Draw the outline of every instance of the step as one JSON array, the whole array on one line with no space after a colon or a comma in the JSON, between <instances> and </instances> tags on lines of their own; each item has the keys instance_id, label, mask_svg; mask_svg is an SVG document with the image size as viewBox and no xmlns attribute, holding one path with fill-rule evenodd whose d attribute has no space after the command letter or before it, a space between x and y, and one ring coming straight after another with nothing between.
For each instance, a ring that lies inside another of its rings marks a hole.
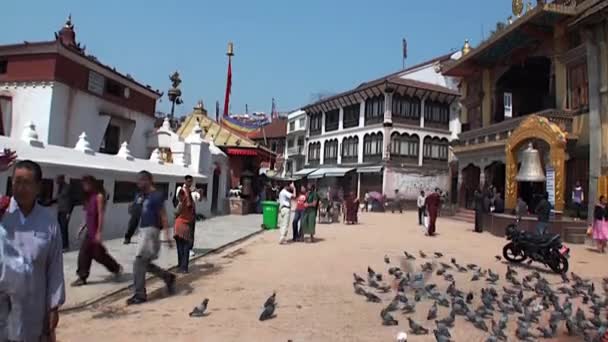
<instances>
[{"instance_id":1,"label":"step","mask_svg":"<svg viewBox=\"0 0 608 342\"><path fill-rule=\"evenodd\" d=\"M572 244L585 244L588 237L587 237L586 233L581 234L577 233L570 233L564 235L564 242Z\"/></svg>"}]
</instances>

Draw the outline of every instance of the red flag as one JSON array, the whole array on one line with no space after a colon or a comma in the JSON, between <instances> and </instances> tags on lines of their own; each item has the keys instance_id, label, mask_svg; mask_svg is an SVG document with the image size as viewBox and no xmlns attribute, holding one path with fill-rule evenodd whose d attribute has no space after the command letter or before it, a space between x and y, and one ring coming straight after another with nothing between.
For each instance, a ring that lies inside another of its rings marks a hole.
<instances>
[{"instance_id":1,"label":"red flag","mask_svg":"<svg viewBox=\"0 0 608 342\"><path fill-rule=\"evenodd\" d=\"M224 111L223 114L224 116L228 116L229 112L229 107L231 91L232 79L231 63L231 59L229 59L228 71L227 76L227 81L225 97Z\"/></svg>"}]
</instances>

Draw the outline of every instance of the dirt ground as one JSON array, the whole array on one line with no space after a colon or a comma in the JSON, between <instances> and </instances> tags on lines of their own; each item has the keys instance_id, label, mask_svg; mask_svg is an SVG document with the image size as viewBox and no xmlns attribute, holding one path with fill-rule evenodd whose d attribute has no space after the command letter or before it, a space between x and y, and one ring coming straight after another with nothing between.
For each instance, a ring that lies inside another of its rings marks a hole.
<instances>
[{"instance_id":1,"label":"dirt ground","mask_svg":"<svg viewBox=\"0 0 608 342\"><path fill-rule=\"evenodd\" d=\"M151 293L149 303L127 308L124 303L125 297L83 311L63 314L57 335L60 341L206 341L394 341L399 331L408 331L409 341L434 341L433 335L415 336L410 334L406 316L399 311L392 313L400 325L388 327L382 326L379 312L392 298L391 294L383 295L383 304L369 303L362 297L353 293L353 271L365 278L368 265L387 276L383 258L386 254L395 261L405 250L417 255L420 249L430 254L436 250L444 254L443 261L448 262L453 257L461 264L474 263L498 272L503 280L507 265L495 260L494 256L500 254L505 241L489 234L476 234L471 231L473 225L440 218L437 237L425 237L416 222L415 212L400 214L362 213L359 225L349 226L338 224L316 226L319 242L278 245L278 231L267 232L221 254L203 258L193 265L191 275L180 278L177 295L168 298L158 283L151 287L160 288ZM597 254L586 246L572 246L570 270L598 281L605 275L606 255ZM456 326L451 332L454 341L483 341L488 335L475 328L461 317L457 317ZM258 321L263 303L273 291L277 292L277 318L264 322ZM471 273L454 273L458 288L467 291L489 286L485 281L470 282ZM435 325L425 319L431 301L420 302L411 317L429 329ZM202 318L190 318L187 313L205 298L209 298L209 315ZM530 271L539 270L551 283L560 283L559 277L544 272L544 266L519 268L519 278ZM438 284L438 288L445 289L448 284L441 277L433 276L430 281ZM449 309L440 306L439 318L446 317ZM560 335L564 335L562 325Z\"/></svg>"}]
</instances>

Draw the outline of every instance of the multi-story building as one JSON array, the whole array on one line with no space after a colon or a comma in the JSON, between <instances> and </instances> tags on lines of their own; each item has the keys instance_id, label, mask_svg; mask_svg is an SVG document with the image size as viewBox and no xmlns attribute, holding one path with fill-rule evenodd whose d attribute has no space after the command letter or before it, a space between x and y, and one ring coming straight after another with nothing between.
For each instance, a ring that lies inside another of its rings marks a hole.
<instances>
[{"instance_id":1,"label":"multi-story building","mask_svg":"<svg viewBox=\"0 0 608 342\"><path fill-rule=\"evenodd\" d=\"M304 168L305 160L305 143L307 123L307 119L306 112L302 110L297 110L288 114L287 134L285 156L285 161L284 176L290 177L298 171Z\"/></svg>"},{"instance_id":2,"label":"multi-story building","mask_svg":"<svg viewBox=\"0 0 608 342\"><path fill-rule=\"evenodd\" d=\"M34 122L41 141L46 144L74 147L81 132L86 131L93 151L116 155L122 142L128 142L133 156L147 159L154 148L147 145L145 137L154 131L156 101L160 98L161 93L137 81L128 74L121 74L114 68L101 63L96 57L87 54L76 40L76 32L70 18L51 41L31 42L0 46L0 111L1 115L0 134L7 136L19 134L28 121Z\"/></svg>"},{"instance_id":3,"label":"multi-story building","mask_svg":"<svg viewBox=\"0 0 608 342\"><path fill-rule=\"evenodd\" d=\"M420 190L431 190L436 187L448 190L450 181L448 166L450 151L449 145L459 127L459 106L456 100L460 97L453 78L442 76L438 67L440 63L459 56L460 52L453 54L448 54L393 74L364 83L353 89L303 107L308 117L308 126L306 134L306 168L299 171L295 175L319 180L319 186L337 188L347 192L352 191L362 196L365 192L376 191L391 197L396 189L407 199L415 199Z\"/></svg>"},{"instance_id":4,"label":"multi-story building","mask_svg":"<svg viewBox=\"0 0 608 342\"><path fill-rule=\"evenodd\" d=\"M513 0L513 19L502 29L475 48L465 45L462 58L444 63L442 70L444 75L461 78L462 130L453 149L458 161L459 204L463 207L473 207L473 191L491 185L504 195L507 209L513 209L519 195L533 208L536 193L547 191L557 212L562 212L570 201L572 189L579 180L591 205L596 201L597 193L606 194L608 190L608 88L608 38L606 16L608 9L606 0L540 1L525 8L520 0ZM537 185L516 180L523 150L530 144L539 151L543 171L548 181Z\"/></svg>"}]
</instances>

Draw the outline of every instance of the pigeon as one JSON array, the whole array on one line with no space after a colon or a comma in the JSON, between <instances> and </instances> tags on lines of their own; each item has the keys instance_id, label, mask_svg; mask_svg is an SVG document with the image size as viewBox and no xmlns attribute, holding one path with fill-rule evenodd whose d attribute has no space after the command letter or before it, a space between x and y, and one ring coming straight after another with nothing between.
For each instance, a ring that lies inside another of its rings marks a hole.
<instances>
[{"instance_id":1,"label":"pigeon","mask_svg":"<svg viewBox=\"0 0 608 342\"><path fill-rule=\"evenodd\" d=\"M483 319L476 319L473 323L474 326L479 329L485 332L488 332L488 328Z\"/></svg>"},{"instance_id":2,"label":"pigeon","mask_svg":"<svg viewBox=\"0 0 608 342\"><path fill-rule=\"evenodd\" d=\"M382 320L382 325L387 326L393 326L398 325L398 321L387 311L386 310L382 310L381 314Z\"/></svg>"},{"instance_id":3,"label":"pigeon","mask_svg":"<svg viewBox=\"0 0 608 342\"><path fill-rule=\"evenodd\" d=\"M369 279L368 282L368 284L370 287L377 288L380 286L376 281L375 279Z\"/></svg>"},{"instance_id":4,"label":"pigeon","mask_svg":"<svg viewBox=\"0 0 608 342\"><path fill-rule=\"evenodd\" d=\"M442 253L438 252L434 252L434 254L436 258L440 258L444 256Z\"/></svg>"},{"instance_id":5,"label":"pigeon","mask_svg":"<svg viewBox=\"0 0 608 342\"><path fill-rule=\"evenodd\" d=\"M272 318L276 315L274 315L275 308L275 304L274 302L267 305L265 305L264 309L259 318L260 321L264 321Z\"/></svg>"},{"instance_id":6,"label":"pigeon","mask_svg":"<svg viewBox=\"0 0 608 342\"><path fill-rule=\"evenodd\" d=\"M390 259L387 254L386 256L385 254L384 258L384 262L387 264L390 264Z\"/></svg>"},{"instance_id":7,"label":"pigeon","mask_svg":"<svg viewBox=\"0 0 608 342\"><path fill-rule=\"evenodd\" d=\"M491 331L493 335L494 336L498 339L506 341L506 335L505 335L503 330L505 329L500 326L500 325L496 323L494 319L492 319L491 322Z\"/></svg>"},{"instance_id":8,"label":"pigeon","mask_svg":"<svg viewBox=\"0 0 608 342\"><path fill-rule=\"evenodd\" d=\"M382 274L378 273L376 274L375 275L376 281L382 281L383 277L382 278Z\"/></svg>"},{"instance_id":9,"label":"pigeon","mask_svg":"<svg viewBox=\"0 0 608 342\"><path fill-rule=\"evenodd\" d=\"M439 263L442 268L447 269L452 269L453 267L451 265L441 262Z\"/></svg>"},{"instance_id":10,"label":"pigeon","mask_svg":"<svg viewBox=\"0 0 608 342\"><path fill-rule=\"evenodd\" d=\"M440 324L442 324L448 327L452 327L454 326L455 318L455 313L452 311L451 311L448 317L445 318L438 321L436 321Z\"/></svg>"},{"instance_id":11,"label":"pigeon","mask_svg":"<svg viewBox=\"0 0 608 342\"><path fill-rule=\"evenodd\" d=\"M274 305L276 300L276 292L273 292L273 293L265 302L263 306L266 307L272 305Z\"/></svg>"},{"instance_id":12,"label":"pigeon","mask_svg":"<svg viewBox=\"0 0 608 342\"><path fill-rule=\"evenodd\" d=\"M442 276L446 271L446 269L444 268L440 269L438 269L436 273L437 276Z\"/></svg>"},{"instance_id":13,"label":"pigeon","mask_svg":"<svg viewBox=\"0 0 608 342\"><path fill-rule=\"evenodd\" d=\"M405 303L402 309L402 313L407 314L414 313L415 311L416 302L413 302L409 303Z\"/></svg>"},{"instance_id":14,"label":"pigeon","mask_svg":"<svg viewBox=\"0 0 608 342\"><path fill-rule=\"evenodd\" d=\"M451 263L454 264L456 264L456 259L452 257L451 259Z\"/></svg>"},{"instance_id":15,"label":"pigeon","mask_svg":"<svg viewBox=\"0 0 608 342\"><path fill-rule=\"evenodd\" d=\"M422 258L426 258L427 256L424 252L420 250L419 253L420 257Z\"/></svg>"},{"instance_id":16,"label":"pigeon","mask_svg":"<svg viewBox=\"0 0 608 342\"><path fill-rule=\"evenodd\" d=\"M406 251L404 251L404 255L405 255L407 260L416 260L416 257L410 254Z\"/></svg>"},{"instance_id":17,"label":"pigeon","mask_svg":"<svg viewBox=\"0 0 608 342\"><path fill-rule=\"evenodd\" d=\"M433 320L437 318L437 311L438 309L436 301L430 308L427 315L427 320Z\"/></svg>"},{"instance_id":18,"label":"pigeon","mask_svg":"<svg viewBox=\"0 0 608 342\"><path fill-rule=\"evenodd\" d=\"M496 261L501 261L502 257L497 255L495 257Z\"/></svg>"},{"instance_id":19,"label":"pigeon","mask_svg":"<svg viewBox=\"0 0 608 342\"><path fill-rule=\"evenodd\" d=\"M209 300L208 298L205 298L202 303L194 308L189 314L190 317L203 317L205 314Z\"/></svg>"},{"instance_id":20,"label":"pigeon","mask_svg":"<svg viewBox=\"0 0 608 342\"><path fill-rule=\"evenodd\" d=\"M354 292L359 295L365 296L366 292L365 291L360 285L355 282L353 282Z\"/></svg>"},{"instance_id":21,"label":"pigeon","mask_svg":"<svg viewBox=\"0 0 608 342\"><path fill-rule=\"evenodd\" d=\"M435 321L437 328L436 330L438 331L440 335L443 335L447 337L451 338L451 334L450 333L447 325L443 324L438 321Z\"/></svg>"},{"instance_id":22,"label":"pigeon","mask_svg":"<svg viewBox=\"0 0 608 342\"><path fill-rule=\"evenodd\" d=\"M416 335L425 335L429 333L429 330L420 325L414 321L409 317L408 318L408 322L412 333Z\"/></svg>"},{"instance_id":23,"label":"pigeon","mask_svg":"<svg viewBox=\"0 0 608 342\"><path fill-rule=\"evenodd\" d=\"M389 292L391 288L391 286L387 284L379 286L377 288L380 292L385 293Z\"/></svg>"},{"instance_id":24,"label":"pigeon","mask_svg":"<svg viewBox=\"0 0 608 342\"><path fill-rule=\"evenodd\" d=\"M364 284L365 282L366 281L355 273L353 273L353 275L355 283L360 284Z\"/></svg>"},{"instance_id":25,"label":"pigeon","mask_svg":"<svg viewBox=\"0 0 608 342\"><path fill-rule=\"evenodd\" d=\"M365 292L365 295L367 299L367 301L376 303L380 303L381 301L381 299L377 296L374 294L370 292Z\"/></svg>"},{"instance_id":26,"label":"pigeon","mask_svg":"<svg viewBox=\"0 0 608 342\"><path fill-rule=\"evenodd\" d=\"M473 300L474 296L473 292L469 292L466 297L466 302L467 304L471 304L472 300Z\"/></svg>"},{"instance_id":27,"label":"pigeon","mask_svg":"<svg viewBox=\"0 0 608 342\"><path fill-rule=\"evenodd\" d=\"M519 325L516 330L516 337L521 340L526 341L535 340L535 336L531 334L528 330L528 327L527 327L520 325Z\"/></svg>"},{"instance_id":28,"label":"pigeon","mask_svg":"<svg viewBox=\"0 0 608 342\"><path fill-rule=\"evenodd\" d=\"M396 296L383 311L390 312L392 312L397 310L399 305L399 300Z\"/></svg>"},{"instance_id":29,"label":"pigeon","mask_svg":"<svg viewBox=\"0 0 608 342\"><path fill-rule=\"evenodd\" d=\"M471 279L471 281L478 281L480 278L479 274L475 273Z\"/></svg>"},{"instance_id":30,"label":"pigeon","mask_svg":"<svg viewBox=\"0 0 608 342\"><path fill-rule=\"evenodd\" d=\"M549 328L538 326L536 328L541 334L543 338L551 338L555 337L557 328L557 325L554 323L550 323L550 328Z\"/></svg>"},{"instance_id":31,"label":"pigeon","mask_svg":"<svg viewBox=\"0 0 608 342\"><path fill-rule=\"evenodd\" d=\"M478 265L474 264L467 264L466 267L471 270L474 270L478 268Z\"/></svg>"},{"instance_id":32,"label":"pigeon","mask_svg":"<svg viewBox=\"0 0 608 342\"><path fill-rule=\"evenodd\" d=\"M451 341L449 337L449 336L442 334L443 333L436 329L432 331L434 332L433 333L437 342L449 342Z\"/></svg>"}]
</instances>

